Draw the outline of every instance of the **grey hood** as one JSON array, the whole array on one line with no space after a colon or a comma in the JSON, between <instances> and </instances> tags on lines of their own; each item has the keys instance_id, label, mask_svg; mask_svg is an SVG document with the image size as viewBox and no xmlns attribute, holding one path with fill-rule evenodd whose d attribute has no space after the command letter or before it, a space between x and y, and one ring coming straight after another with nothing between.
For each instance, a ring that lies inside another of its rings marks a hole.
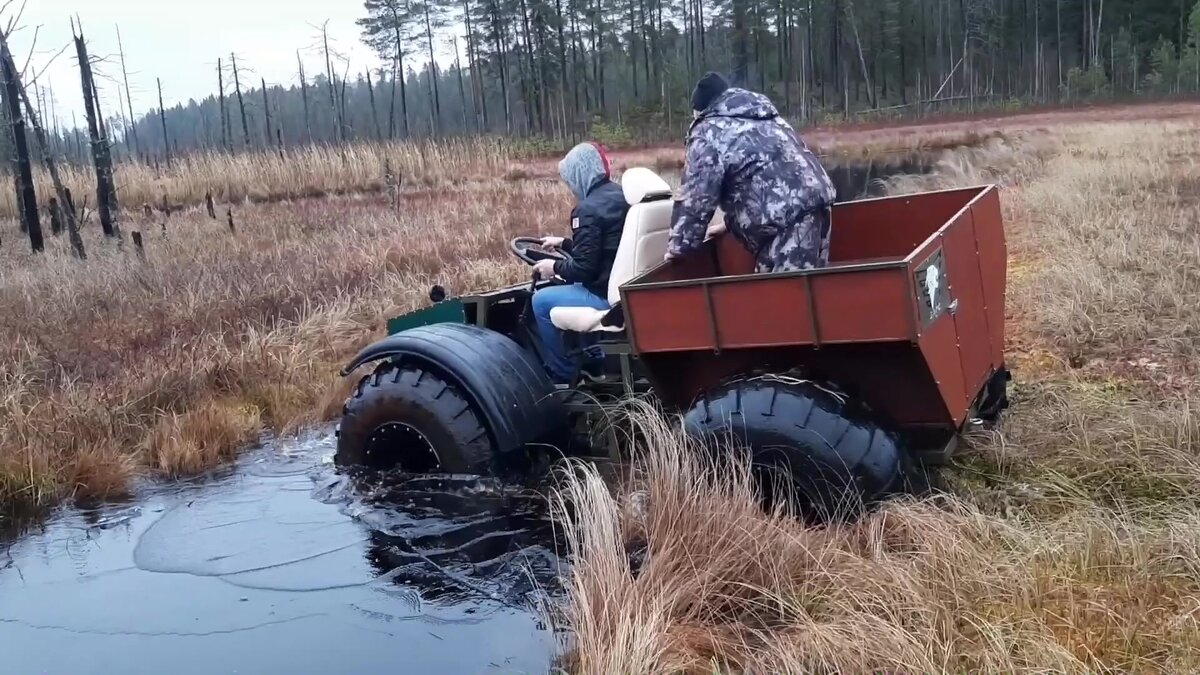
<instances>
[{"instance_id":1,"label":"grey hood","mask_svg":"<svg viewBox=\"0 0 1200 675\"><path fill-rule=\"evenodd\" d=\"M608 177L608 173L605 161L599 150L593 144L584 142L577 145L568 152L558 165L560 176L578 200L583 200L595 185Z\"/></svg>"}]
</instances>

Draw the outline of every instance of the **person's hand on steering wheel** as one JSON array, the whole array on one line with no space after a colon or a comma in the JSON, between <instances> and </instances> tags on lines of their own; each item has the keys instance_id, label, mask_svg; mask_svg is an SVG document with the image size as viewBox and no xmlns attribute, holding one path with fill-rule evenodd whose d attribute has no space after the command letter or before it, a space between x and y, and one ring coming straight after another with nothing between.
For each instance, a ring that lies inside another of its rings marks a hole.
<instances>
[{"instance_id":1,"label":"person's hand on steering wheel","mask_svg":"<svg viewBox=\"0 0 1200 675\"><path fill-rule=\"evenodd\" d=\"M536 277L543 280L552 278L555 274L554 267L556 261L549 259L539 261L533 266L533 270Z\"/></svg>"},{"instance_id":2,"label":"person's hand on steering wheel","mask_svg":"<svg viewBox=\"0 0 1200 675\"><path fill-rule=\"evenodd\" d=\"M556 251L561 249L565 242L565 238L554 236L546 236L541 239L542 248L547 251Z\"/></svg>"}]
</instances>

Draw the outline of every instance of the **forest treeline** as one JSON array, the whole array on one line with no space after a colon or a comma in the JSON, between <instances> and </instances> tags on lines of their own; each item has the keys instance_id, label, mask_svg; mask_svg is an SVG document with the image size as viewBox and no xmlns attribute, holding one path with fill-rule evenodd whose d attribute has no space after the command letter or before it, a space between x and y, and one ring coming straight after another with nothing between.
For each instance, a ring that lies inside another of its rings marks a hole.
<instances>
[{"instance_id":1,"label":"forest treeline","mask_svg":"<svg viewBox=\"0 0 1200 675\"><path fill-rule=\"evenodd\" d=\"M298 53L294 82L250 81L237 54L217 55L212 94L166 109L135 112L119 79L97 93L118 159L136 155L153 162L202 149L281 151L294 145L455 135L498 134L565 140L587 134L613 141L680 136L689 120L688 99L693 82L706 70L719 69L736 82L770 94L785 114L801 123L874 114L915 115L952 107L966 110L1050 103L1184 95L1200 92L1200 1L1172 0L365 0L358 23L362 39L378 57L374 63L350 63L323 48L317 72ZM45 92L36 92L43 119L57 120L50 141L57 153L73 161L89 161L87 128L65 129Z\"/></svg>"}]
</instances>

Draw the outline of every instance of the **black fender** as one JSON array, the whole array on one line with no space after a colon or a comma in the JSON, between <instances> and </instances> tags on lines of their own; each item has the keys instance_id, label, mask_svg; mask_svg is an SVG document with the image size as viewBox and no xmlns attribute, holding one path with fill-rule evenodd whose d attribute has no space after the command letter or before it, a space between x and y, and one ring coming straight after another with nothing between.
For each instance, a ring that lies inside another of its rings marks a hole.
<instances>
[{"instance_id":1,"label":"black fender","mask_svg":"<svg viewBox=\"0 0 1200 675\"><path fill-rule=\"evenodd\" d=\"M542 441L561 431L567 420L561 397L555 395L555 388L547 373L535 357L503 334L475 326L455 323L439 323L403 331L376 342L359 352L341 372L345 377L363 365L387 359L418 364L436 371L461 389L483 416L499 452L517 450L528 443Z\"/></svg>"}]
</instances>

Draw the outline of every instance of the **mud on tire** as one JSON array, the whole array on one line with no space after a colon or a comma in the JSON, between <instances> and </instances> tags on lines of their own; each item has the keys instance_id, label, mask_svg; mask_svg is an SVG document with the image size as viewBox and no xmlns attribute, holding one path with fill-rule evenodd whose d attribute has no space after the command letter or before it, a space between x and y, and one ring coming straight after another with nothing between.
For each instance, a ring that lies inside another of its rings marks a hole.
<instances>
[{"instance_id":1,"label":"mud on tire","mask_svg":"<svg viewBox=\"0 0 1200 675\"><path fill-rule=\"evenodd\" d=\"M371 468L390 468L399 465L402 470L421 473L461 473L482 475L489 472L494 456L493 443L479 415L463 393L436 373L418 366L383 363L372 373L362 378L343 408L343 416L338 431L336 463L342 466L361 466Z\"/></svg>"},{"instance_id":2,"label":"mud on tire","mask_svg":"<svg viewBox=\"0 0 1200 675\"><path fill-rule=\"evenodd\" d=\"M792 488L798 510L818 520L853 517L870 505L905 490L912 463L896 437L880 428L866 408L849 403L840 395L808 381L768 378L745 379L721 385L706 393L685 415L685 430L703 440L709 451L725 456L736 450L748 451L766 501L771 504L777 499L771 486L780 478Z\"/></svg>"}]
</instances>

